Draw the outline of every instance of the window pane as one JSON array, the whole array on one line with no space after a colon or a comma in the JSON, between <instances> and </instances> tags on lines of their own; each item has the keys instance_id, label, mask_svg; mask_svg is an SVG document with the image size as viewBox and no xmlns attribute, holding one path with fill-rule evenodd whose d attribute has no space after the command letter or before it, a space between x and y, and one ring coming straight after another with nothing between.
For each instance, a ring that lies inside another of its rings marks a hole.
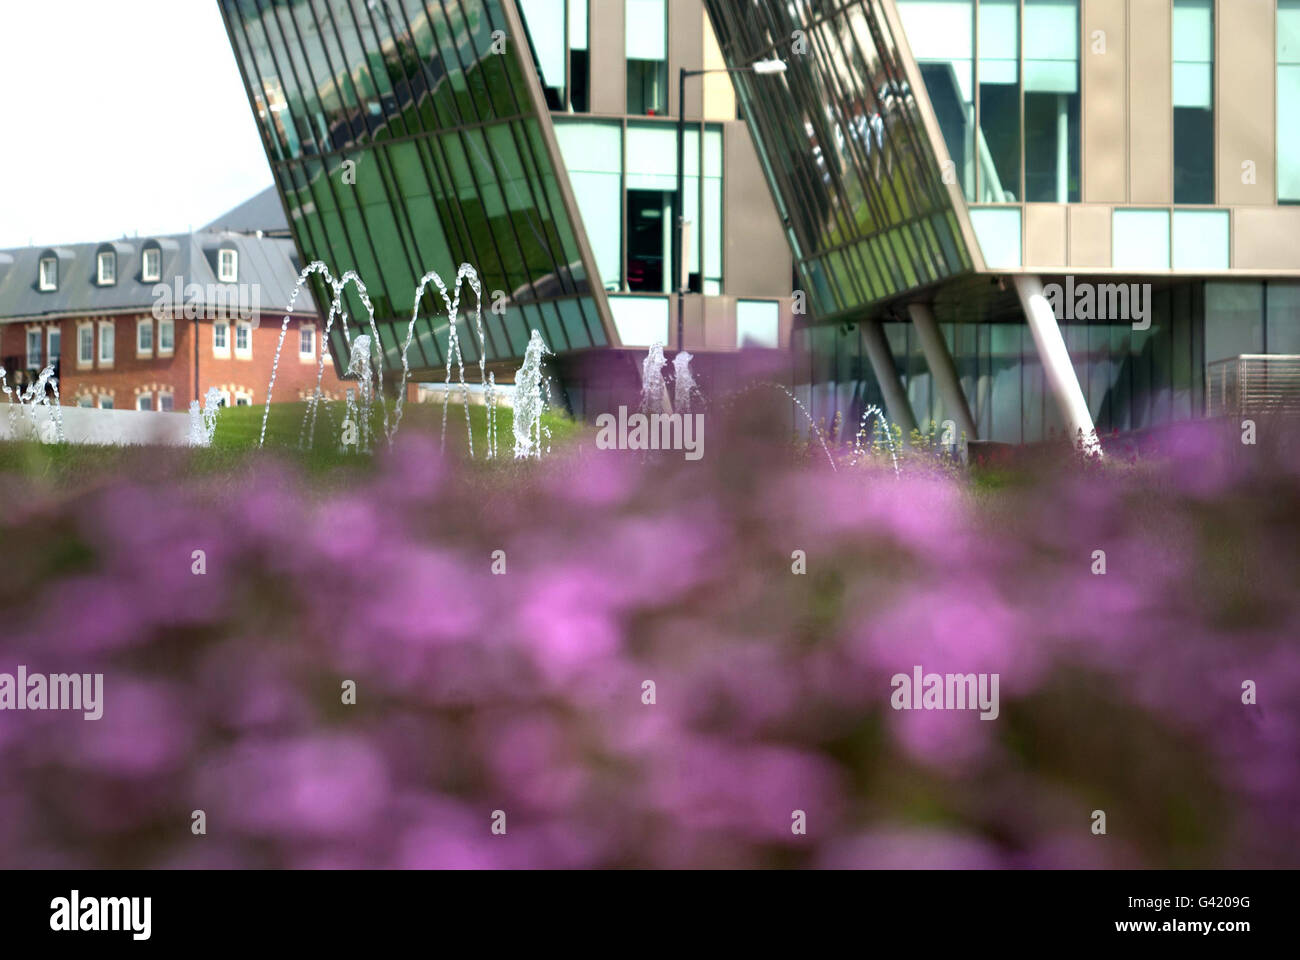
<instances>
[{"instance_id":1,"label":"window pane","mask_svg":"<svg viewBox=\"0 0 1300 960\"><path fill-rule=\"evenodd\" d=\"M666 0L626 0L625 19L626 56L630 59L658 61L667 60L666 15Z\"/></svg>"},{"instance_id":2,"label":"window pane","mask_svg":"<svg viewBox=\"0 0 1300 960\"><path fill-rule=\"evenodd\" d=\"M1019 0L983 0L979 6L979 68L980 124L978 145L980 196L981 202L1014 202L1020 194L1020 94L1018 52L1019 44Z\"/></svg>"},{"instance_id":3,"label":"window pane","mask_svg":"<svg viewBox=\"0 0 1300 960\"><path fill-rule=\"evenodd\" d=\"M1174 197L1176 203L1212 203L1214 199L1214 134L1213 59L1214 37L1212 0L1175 0L1173 14Z\"/></svg>"},{"instance_id":4,"label":"window pane","mask_svg":"<svg viewBox=\"0 0 1300 960\"><path fill-rule=\"evenodd\" d=\"M520 0L521 11L540 69L543 86L561 92L565 84L565 0ZM551 104L553 109L559 108L559 95L555 104Z\"/></svg>"},{"instance_id":5,"label":"window pane","mask_svg":"<svg viewBox=\"0 0 1300 960\"><path fill-rule=\"evenodd\" d=\"M1113 255L1112 260L1115 267L1138 269L1168 269L1170 265L1169 211L1135 210L1114 210L1113 215L1112 238Z\"/></svg>"},{"instance_id":6,"label":"window pane","mask_svg":"<svg viewBox=\"0 0 1300 960\"><path fill-rule=\"evenodd\" d=\"M668 338L669 300L665 297L610 296L609 301L615 325L624 346L648 346L654 343L667 343Z\"/></svg>"},{"instance_id":7,"label":"window pane","mask_svg":"<svg viewBox=\"0 0 1300 960\"><path fill-rule=\"evenodd\" d=\"M1207 364L1245 354L1263 353L1263 284L1258 282L1207 282L1205 301L1205 360Z\"/></svg>"},{"instance_id":8,"label":"window pane","mask_svg":"<svg viewBox=\"0 0 1300 960\"><path fill-rule=\"evenodd\" d=\"M627 113L635 115L667 115L667 61L648 61L627 59Z\"/></svg>"},{"instance_id":9,"label":"window pane","mask_svg":"<svg viewBox=\"0 0 1300 960\"><path fill-rule=\"evenodd\" d=\"M1021 267L1021 222L1019 209L976 208L971 210L971 221L988 267Z\"/></svg>"},{"instance_id":10,"label":"window pane","mask_svg":"<svg viewBox=\"0 0 1300 960\"><path fill-rule=\"evenodd\" d=\"M588 49L588 0L567 0L568 4L569 28L569 43L572 48L584 50Z\"/></svg>"},{"instance_id":11,"label":"window pane","mask_svg":"<svg viewBox=\"0 0 1300 960\"><path fill-rule=\"evenodd\" d=\"M667 23L666 0L625 0L625 47L627 78L627 111L631 114L645 115L650 114L663 115L667 113Z\"/></svg>"},{"instance_id":12,"label":"window pane","mask_svg":"<svg viewBox=\"0 0 1300 960\"><path fill-rule=\"evenodd\" d=\"M975 25L974 0L907 0L899 5L905 32L921 70L925 85L939 122L950 157L956 167L956 174L967 200L975 200L975 161L973 67Z\"/></svg>"},{"instance_id":13,"label":"window pane","mask_svg":"<svg viewBox=\"0 0 1300 960\"><path fill-rule=\"evenodd\" d=\"M556 133L596 262L601 281L606 289L619 289L622 283L621 254L622 227L621 132L618 124L578 123L556 122Z\"/></svg>"},{"instance_id":14,"label":"window pane","mask_svg":"<svg viewBox=\"0 0 1300 960\"><path fill-rule=\"evenodd\" d=\"M723 190L721 178L706 177L703 184L704 198L704 206L701 229L697 232L699 246L704 258L704 279L706 283L711 281L720 283L722 278L722 222Z\"/></svg>"},{"instance_id":15,"label":"window pane","mask_svg":"<svg viewBox=\"0 0 1300 960\"><path fill-rule=\"evenodd\" d=\"M1300 115L1300 0L1279 0L1277 19L1278 40L1277 45L1278 76L1277 80L1278 192L1280 202L1300 203L1300 122L1295 121Z\"/></svg>"},{"instance_id":16,"label":"window pane","mask_svg":"<svg viewBox=\"0 0 1300 960\"><path fill-rule=\"evenodd\" d=\"M748 346L769 347L774 348L779 345L779 304L773 301L752 301L738 300L736 307L737 324L736 345L739 349Z\"/></svg>"},{"instance_id":17,"label":"window pane","mask_svg":"<svg viewBox=\"0 0 1300 960\"><path fill-rule=\"evenodd\" d=\"M676 134L672 125L662 125L651 121L638 124L630 124L627 131L627 172L629 189L664 190L676 190Z\"/></svg>"},{"instance_id":18,"label":"window pane","mask_svg":"<svg viewBox=\"0 0 1300 960\"><path fill-rule=\"evenodd\" d=\"M1290 282L1270 282L1267 287L1267 352L1277 354L1300 354L1300 283Z\"/></svg>"},{"instance_id":19,"label":"window pane","mask_svg":"<svg viewBox=\"0 0 1300 960\"><path fill-rule=\"evenodd\" d=\"M1079 0L1025 0L1025 18L1023 44L1025 63L1025 170L1027 199L1032 202L1077 202L1079 198Z\"/></svg>"},{"instance_id":20,"label":"window pane","mask_svg":"<svg viewBox=\"0 0 1300 960\"><path fill-rule=\"evenodd\" d=\"M1226 270L1229 266L1229 212L1225 211L1173 211L1173 267L1177 269Z\"/></svg>"}]
</instances>

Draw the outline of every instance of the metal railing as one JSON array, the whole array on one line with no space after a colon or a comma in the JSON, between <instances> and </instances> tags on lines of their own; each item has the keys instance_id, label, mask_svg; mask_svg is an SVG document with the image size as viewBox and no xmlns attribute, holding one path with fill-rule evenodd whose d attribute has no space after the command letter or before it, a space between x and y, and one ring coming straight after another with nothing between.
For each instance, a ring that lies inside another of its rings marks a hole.
<instances>
[{"instance_id":1,"label":"metal railing","mask_svg":"<svg viewBox=\"0 0 1300 960\"><path fill-rule=\"evenodd\" d=\"M1244 355L1215 362L1208 365L1206 388L1208 417L1275 413L1300 414L1300 355L1266 354L1262 355Z\"/></svg>"}]
</instances>

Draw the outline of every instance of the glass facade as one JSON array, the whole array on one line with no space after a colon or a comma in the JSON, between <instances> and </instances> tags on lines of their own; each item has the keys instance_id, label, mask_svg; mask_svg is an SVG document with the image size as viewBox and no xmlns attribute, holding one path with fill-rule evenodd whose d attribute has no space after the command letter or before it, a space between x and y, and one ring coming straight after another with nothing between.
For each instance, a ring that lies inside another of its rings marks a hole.
<instances>
[{"instance_id":1,"label":"glass facade","mask_svg":"<svg viewBox=\"0 0 1300 960\"><path fill-rule=\"evenodd\" d=\"M1176 282L1151 291L1149 329L1134 329L1131 322L1062 319L1061 330L1098 432L1141 430L1205 415L1208 365L1247 354L1300 354L1300 281L1194 281ZM981 439L1012 443L1033 443L1063 435L1063 424L1044 379L1042 366L1029 329L1017 319L1018 305L1009 300L991 303L987 311L997 322L940 322ZM840 441L850 442L867 405L886 405L870 365L858 324L796 330L793 341L795 392L821 427L833 433L838 422ZM921 428L949 419L911 323L888 320L883 324L897 370ZM936 313L942 318L946 310L937 304Z\"/></svg>"},{"instance_id":2,"label":"glass facade","mask_svg":"<svg viewBox=\"0 0 1300 960\"><path fill-rule=\"evenodd\" d=\"M1266 281L1223 281L1207 283L1206 360L1210 363L1247 354L1300 354L1300 282Z\"/></svg>"},{"instance_id":3,"label":"glass facade","mask_svg":"<svg viewBox=\"0 0 1300 960\"><path fill-rule=\"evenodd\" d=\"M1076 0L925 0L896 0L910 48L916 59L966 201L988 204L1030 202L1078 202L1080 195L1080 6Z\"/></svg>"},{"instance_id":4,"label":"glass facade","mask_svg":"<svg viewBox=\"0 0 1300 960\"><path fill-rule=\"evenodd\" d=\"M1098 41L1083 34L1080 0L705 0L728 63L735 68L775 55L790 64L783 82L740 74L737 89L809 291L814 320L793 332L793 373L798 395L828 434L850 442L868 405L887 406L869 359L861 323L880 322L913 414L922 427L951 420L914 328L900 306L913 297L930 305L942 330L980 439L1018 443L1043 441L1066 429L1013 284L946 264L935 282L895 276L880 269L885 258L908 262L891 238L921 210L893 203L900 192L924 205L931 184L913 162L931 147L905 80L890 27L901 24L938 126L933 143L953 161L943 175L966 199L970 223L990 273L1072 262L1097 262L1114 273L1076 279L1126 305L1123 311L1066 311L1057 318L1081 390L1098 432L1141 430L1205 415L1208 365L1248 353L1300 353L1300 282L1203 280L1233 268L1232 212L1216 207L1215 5L1212 0L1171 0L1172 205L1109 207L1110 231L1097 239L1081 226L1078 236L1105 252L1076 253L1075 213L1026 210L1024 203L1081 203L1082 45ZM1300 0L1278 0L1278 202L1300 202L1300 138L1291 119L1300 109ZM881 177L874 163L891 154L903 173ZM1128 298L1149 292L1148 313L1128 313ZM1042 276L1048 288L1068 278ZM961 235L949 234L961 258ZM882 127L890 142L875 139Z\"/></svg>"},{"instance_id":5,"label":"glass facade","mask_svg":"<svg viewBox=\"0 0 1300 960\"><path fill-rule=\"evenodd\" d=\"M574 215L566 208L524 70L539 69L548 91L557 81L565 99L579 86L561 48L557 61L553 21L546 20L546 33L513 37L500 0L221 0L221 5L278 186L285 199L296 242L308 259L323 259L336 275L355 269L365 283L375 310L386 364L398 370L418 279L430 268L452 278L460 262L473 264L483 281L487 361L521 359L532 327L541 331L552 349L563 353L609 343L575 234ZM432 287L426 291L409 358L412 369L434 370L444 366L449 332L440 295ZM458 331L466 362L478 362L478 339L471 326L472 294L466 289ZM351 287L345 305L351 324L366 323L363 305ZM346 356L342 333L336 328L329 343L337 359ZM569 48L587 39L569 20ZM579 11L584 25L586 3L568 3L564 9ZM316 280L317 302L329 303L325 288ZM494 298L505 312L487 309Z\"/></svg>"},{"instance_id":6,"label":"glass facade","mask_svg":"<svg viewBox=\"0 0 1300 960\"><path fill-rule=\"evenodd\" d=\"M806 0L778 3L755 0L704 0L728 66L744 66L763 59L785 59L788 71L780 75L733 74L739 101L778 204L811 310L822 321L855 314L876 301L964 273L972 268L934 149L926 137L916 100L905 75L897 43L880 0L859 0L829 5Z\"/></svg>"},{"instance_id":7,"label":"glass facade","mask_svg":"<svg viewBox=\"0 0 1300 960\"><path fill-rule=\"evenodd\" d=\"M1149 330L1134 329L1132 323L1101 320L1062 321L1061 330L1098 432L1137 430L1204 415L1205 366L1221 346L1209 341L1218 329L1239 328L1231 319L1207 324L1209 302L1222 309L1209 288L1216 286L1197 281L1152 290ZM1007 322L939 323L981 439L1020 444L1042 441L1065 434L1058 407L1051 395L1030 330L1017 316L1019 306L1010 301L993 307L990 313L1007 315ZM851 442L864 410L869 404L886 405L871 369L858 324L795 331L795 393L806 403L815 420L829 431L839 422L840 441ZM929 371L915 329L907 322L883 323L901 381L921 429L951 418ZM1260 301L1251 315L1261 324L1265 315ZM1287 316L1294 329L1294 302Z\"/></svg>"}]
</instances>

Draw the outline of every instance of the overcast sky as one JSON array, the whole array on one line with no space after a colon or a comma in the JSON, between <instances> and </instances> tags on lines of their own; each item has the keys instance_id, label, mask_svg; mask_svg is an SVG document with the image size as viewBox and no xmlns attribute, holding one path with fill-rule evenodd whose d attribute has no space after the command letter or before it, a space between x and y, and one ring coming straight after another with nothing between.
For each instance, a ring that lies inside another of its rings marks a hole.
<instances>
[{"instance_id":1,"label":"overcast sky","mask_svg":"<svg viewBox=\"0 0 1300 960\"><path fill-rule=\"evenodd\" d=\"M183 232L206 223L271 184L272 179L216 0L0 0L0 247L108 240L124 236Z\"/></svg>"}]
</instances>

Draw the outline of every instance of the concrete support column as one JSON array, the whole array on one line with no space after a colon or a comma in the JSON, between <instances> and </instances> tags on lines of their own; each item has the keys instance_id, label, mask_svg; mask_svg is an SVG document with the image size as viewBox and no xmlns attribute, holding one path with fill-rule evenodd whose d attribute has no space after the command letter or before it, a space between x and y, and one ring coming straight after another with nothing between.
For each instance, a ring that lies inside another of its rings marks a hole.
<instances>
[{"instance_id":1,"label":"concrete support column","mask_svg":"<svg viewBox=\"0 0 1300 960\"><path fill-rule=\"evenodd\" d=\"M917 425L906 394L900 379L881 322L872 320L861 322L862 336L873 371L882 391L890 421L902 429L905 442Z\"/></svg>"},{"instance_id":2,"label":"concrete support column","mask_svg":"<svg viewBox=\"0 0 1300 960\"><path fill-rule=\"evenodd\" d=\"M1081 436L1085 452L1100 454L1100 446L1086 400L1071 362L1066 345L1050 304L1044 294L1041 279L1033 274L1014 277L1014 282L1042 364L1048 385L1052 392L1071 437L1076 440Z\"/></svg>"},{"instance_id":3,"label":"concrete support column","mask_svg":"<svg viewBox=\"0 0 1300 960\"><path fill-rule=\"evenodd\" d=\"M908 305L908 313L918 334L927 363L938 387L946 410L953 419L959 432L964 433L967 441L978 439L976 426L960 384L955 365L929 304L917 302Z\"/></svg>"}]
</instances>

